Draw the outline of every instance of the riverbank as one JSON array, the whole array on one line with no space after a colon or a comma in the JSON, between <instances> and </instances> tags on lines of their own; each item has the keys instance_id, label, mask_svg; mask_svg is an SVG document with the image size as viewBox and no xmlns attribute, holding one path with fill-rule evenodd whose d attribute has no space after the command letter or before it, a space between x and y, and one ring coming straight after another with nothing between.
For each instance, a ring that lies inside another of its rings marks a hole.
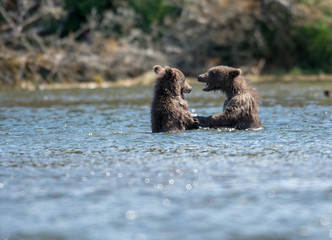
<instances>
[{"instance_id":1,"label":"riverbank","mask_svg":"<svg viewBox=\"0 0 332 240\"><path fill-rule=\"evenodd\" d=\"M68 89L89 89L104 88L127 87L142 86L153 85L155 77L155 74L151 71L134 78L128 78L114 81L110 81L94 82L95 81L87 82L55 83L43 83L38 86L29 81L21 81L14 85L0 85L0 90L45 90ZM312 74L308 75L298 74L288 74L276 75L273 74L269 75L246 75L246 77L249 81L254 83L257 82L307 82L332 81L332 74L317 74L319 75ZM195 77L188 77L187 79L189 83L193 85L198 84Z\"/></svg>"},{"instance_id":2,"label":"riverbank","mask_svg":"<svg viewBox=\"0 0 332 240\"><path fill-rule=\"evenodd\" d=\"M293 75L248 76L253 81L319 81L332 78L324 75L312 75L303 77L294 73L318 73L322 72L332 74L331 23L330 15L331 7L325 0L313 3L309 1L271 1L243 0L208 2L194 0L189 2L168 0L154 1L154 5L144 4L137 0L129 1L92 1L88 0L76 1L58 1L18 1L4 0L0 7L0 84L4 88L31 89L78 88L92 88L122 86L134 86L140 84L151 84L155 76L141 80L145 72L151 73L152 66L156 64L173 66L178 68L189 76L195 76L211 66L224 65L240 67L247 74L278 73L282 71ZM134 79L122 80L127 77Z\"/></svg>"}]
</instances>

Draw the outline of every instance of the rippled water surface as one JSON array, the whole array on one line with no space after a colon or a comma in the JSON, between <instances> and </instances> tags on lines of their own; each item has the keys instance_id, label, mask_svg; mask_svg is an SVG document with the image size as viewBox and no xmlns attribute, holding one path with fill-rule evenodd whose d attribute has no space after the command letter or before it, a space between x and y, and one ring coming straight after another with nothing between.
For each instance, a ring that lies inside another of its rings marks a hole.
<instances>
[{"instance_id":1,"label":"rippled water surface","mask_svg":"<svg viewBox=\"0 0 332 240\"><path fill-rule=\"evenodd\" d=\"M264 129L256 131L242 131L202 129L175 134L150 134L150 105L153 87L122 88L87 90L25 91L0 92L0 239L131 239L135 240L178 239L332 239L332 98L326 98L323 93L324 89L332 89L332 83L269 83L256 85L263 98L259 113ZM195 86L192 93L186 96L191 110L198 115L208 115L222 111L223 96L219 93L201 92L201 86Z\"/></svg>"}]
</instances>

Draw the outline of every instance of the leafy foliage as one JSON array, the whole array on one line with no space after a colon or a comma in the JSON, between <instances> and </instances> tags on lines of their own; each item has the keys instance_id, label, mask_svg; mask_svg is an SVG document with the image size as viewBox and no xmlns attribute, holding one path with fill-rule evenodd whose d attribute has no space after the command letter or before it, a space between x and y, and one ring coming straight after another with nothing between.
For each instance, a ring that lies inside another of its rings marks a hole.
<instances>
[{"instance_id":1,"label":"leafy foliage","mask_svg":"<svg viewBox=\"0 0 332 240\"><path fill-rule=\"evenodd\" d=\"M135 12L140 16L140 20L137 25L146 32L151 32L151 25L165 25L165 17L176 17L180 14L181 10L175 6L170 5L167 0L129 0L129 6L134 9Z\"/></svg>"},{"instance_id":2,"label":"leafy foliage","mask_svg":"<svg viewBox=\"0 0 332 240\"><path fill-rule=\"evenodd\" d=\"M64 19L64 25L63 23L64 28L62 32L62 36L66 35L71 32L76 31L81 27L81 25L87 21L87 17L91 13L92 9L96 9L98 13L100 13L106 9L112 7L108 0L79 0L81 1L73 0L64 0L64 7L68 14L67 15L66 19Z\"/></svg>"},{"instance_id":3,"label":"leafy foliage","mask_svg":"<svg viewBox=\"0 0 332 240\"><path fill-rule=\"evenodd\" d=\"M332 26L322 22L318 22L311 26L303 26L296 29L297 31L294 39L298 42L298 51L301 52L299 62L300 68L312 70L313 72L317 72L322 71L331 73L332 71L332 36Z\"/></svg>"}]
</instances>

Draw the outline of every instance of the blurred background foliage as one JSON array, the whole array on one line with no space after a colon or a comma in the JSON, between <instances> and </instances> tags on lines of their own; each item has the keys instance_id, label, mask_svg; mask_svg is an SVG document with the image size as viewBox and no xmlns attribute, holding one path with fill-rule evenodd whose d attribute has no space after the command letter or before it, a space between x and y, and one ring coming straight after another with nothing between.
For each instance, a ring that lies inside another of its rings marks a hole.
<instances>
[{"instance_id":1,"label":"blurred background foliage","mask_svg":"<svg viewBox=\"0 0 332 240\"><path fill-rule=\"evenodd\" d=\"M1 46L0 63L0 80L4 83L18 82L22 79L32 79L37 84L44 82L92 81L98 75L100 79L111 80L127 77L134 77L150 70L154 64L169 65L180 68L185 74L193 76L214 65L223 64L242 68L245 72L255 74L267 73L271 74L290 73L298 74L317 73L332 73L332 0L326 0L156 0L0 0L0 42Z\"/></svg>"}]
</instances>

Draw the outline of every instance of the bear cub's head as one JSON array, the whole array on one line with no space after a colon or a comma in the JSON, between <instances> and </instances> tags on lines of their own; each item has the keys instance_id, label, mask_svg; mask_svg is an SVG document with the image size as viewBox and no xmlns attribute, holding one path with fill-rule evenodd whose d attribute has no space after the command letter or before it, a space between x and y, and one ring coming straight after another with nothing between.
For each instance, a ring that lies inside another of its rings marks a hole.
<instances>
[{"instance_id":1,"label":"bear cub's head","mask_svg":"<svg viewBox=\"0 0 332 240\"><path fill-rule=\"evenodd\" d=\"M208 72L202 74L197 76L197 80L200 82L203 82L207 84L203 87L203 91L208 91L217 90L226 91L232 87L234 79L240 75L242 70L226 66L217 66L209 69Z\"/></svg>"},{"instance_id":2,"label":"bear cub's head","mask_svg":"<svg viewBox=\"0 0 332 240\"><path fill-rule=\"evenodd\" d=\"M186 82L184 74L179 70L178 69L167 66L164 68L158 65L157 65L153 67L153 69L157 76L155 84L155 88L157 92L172 96L181 96L184 100L184 93L190 93L192 89L192 87Z\"/></svg>"}]
</instances>

